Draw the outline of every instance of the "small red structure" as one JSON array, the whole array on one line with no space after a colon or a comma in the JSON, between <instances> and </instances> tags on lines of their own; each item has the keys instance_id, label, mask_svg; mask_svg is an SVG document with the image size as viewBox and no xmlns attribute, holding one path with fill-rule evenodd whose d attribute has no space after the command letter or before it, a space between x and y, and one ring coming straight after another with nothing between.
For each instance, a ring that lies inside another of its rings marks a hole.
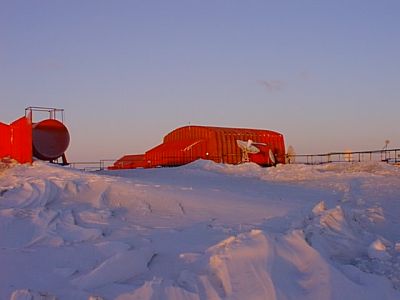
<instances>
[{"instance_id":1,"label":"small red structure","mask_svg":"<svg viewBox=\"0 0 400 300\"><path fill-rule=\"evenodd\" d=\"M67 164L65 153L68 147L70 139L68 130L63 123L56 119L56 114L61 112L61 120L63 120L63 110L61 109L38 107L29 107L25 109L25 117L22 117L9 125L0 122L0 159L5 158L10 158L22 163L31 163L33 156L39 159L49 161L54 161L61 157L63 164ZM33 124L33 111L49 112L49 118Z\"/></svg>"},{"instance_id":2,"label":"small red structure","mask_svg":"<svg viewBox=\"0 0 400 300\"><path fill-rule=\"evenodd\" d=\"M184 165L199 159L211 160L219 163L238 164L244 162L253 162L263 166L270 166L279 163L285 163L285 148L283 135L275 131L257 129L231 128L200 126L186 126L174 130L164 137L163 143L151 149L144 154L138 155L126 155L116 161L109 169L151 168L158 167L168 167Z\"/></svg>"},{"instance_id":3,"label":"small red structure","mask_svg":"<svg viewBox=\"0 0 400 300\"><path fill-rule=\"evenodd\" d=\"M7 157L15 160L21 163L32 163L32 125L30 119L25 117L21 117L21 118L13 122L9 125L0 122L0 159Z\"/></svg>"}]
</instances>

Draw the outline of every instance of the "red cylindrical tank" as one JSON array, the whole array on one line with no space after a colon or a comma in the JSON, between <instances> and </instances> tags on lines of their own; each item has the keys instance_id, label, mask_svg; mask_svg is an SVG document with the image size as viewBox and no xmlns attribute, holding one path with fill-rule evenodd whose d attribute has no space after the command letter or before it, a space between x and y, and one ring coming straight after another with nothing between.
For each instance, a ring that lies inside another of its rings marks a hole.
<instances>
[{"instance_id":1,"label":"red cylindrical tank","mask_svg":"<svg viewBox=\"0 0 400 300\"><path fill-rule=\"evenodd\" d=\"M68 130L63 123L57 120L53 119L47 119L40 122L33 124L32 129L32 135L33 155L38 158L42 160L47 160L49 161L54 160L62 156L65 152L69 146L70 138Z\"/></svg>"}]
</instances>

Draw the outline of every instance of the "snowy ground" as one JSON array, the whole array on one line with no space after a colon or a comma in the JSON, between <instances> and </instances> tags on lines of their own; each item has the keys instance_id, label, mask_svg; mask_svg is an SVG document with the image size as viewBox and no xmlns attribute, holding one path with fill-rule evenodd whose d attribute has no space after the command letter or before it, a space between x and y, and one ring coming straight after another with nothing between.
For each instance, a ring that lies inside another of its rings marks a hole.
<instances>
[{"instance_id":1,"label":"snowy ground","mask_svg":"<svg viewBox=\"0 0 400 300\"><path fill-rule=\"evenodd\" d=\"M37 162L31 165L0 166L0 299L119 299L191 299L400 299L400 168L381 163L347 163L318 166L286 165L265 169L252 164L236 166L220 165L207 161L199 161L183 167L141 170L109 171L93 174Z\"/></svg>"}]
</instances>

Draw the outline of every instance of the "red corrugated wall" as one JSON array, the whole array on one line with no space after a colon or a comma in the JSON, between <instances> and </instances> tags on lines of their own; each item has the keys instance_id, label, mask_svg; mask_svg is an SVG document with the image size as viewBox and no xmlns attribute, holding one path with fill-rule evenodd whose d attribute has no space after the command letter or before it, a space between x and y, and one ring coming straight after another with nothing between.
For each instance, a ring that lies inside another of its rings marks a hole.
<instances>
[{"instance_id":1,"label":"red corrugated wall","mask_svg":"<svg viewBox=\"0 0 400 300\"><path fill-rule=\"evenodd\" d=\"M0 158L4 158L5 157L10 156L11 152L11 144L10 139L11 129L9 125L5 124L0 122Z\"/></svg>"},{"instance_id":2,"label":"red corrugated wall","mask_svg":"<svg viewBox=\"0 0 400 300\"><path fill-rule=\"evenodd\" d=\"M25 117L21 117L21 118L8 125L0 123L0 158L8 157L16 160L21 163L32 163L32 127L31 123L29 119Z\"/></svg>"}]
</instances>

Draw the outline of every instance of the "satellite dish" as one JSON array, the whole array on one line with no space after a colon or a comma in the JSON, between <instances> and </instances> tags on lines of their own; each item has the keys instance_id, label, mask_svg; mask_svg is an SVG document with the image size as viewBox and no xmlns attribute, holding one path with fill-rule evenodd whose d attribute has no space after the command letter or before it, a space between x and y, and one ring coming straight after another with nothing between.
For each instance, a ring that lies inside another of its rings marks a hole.
<instances>
[{"instance_id":1,"label":"satellite dish","mask_svg":"<svg viewBox=\"0 0 400 300\"><path fill-rule=\"evenodd\" d=\"M246 141L240 140L236 140L236 142L238 146L242 151L242 162L249 162L249 158L248 154L255 154L260 152L260 149L253 145L253 141L251 140Z\"/></svg>"},{"instance_id":2,"label":"satellite dish","mask_svg":"<svg viewBox=\"0 0 400 300\"><path fill-rule=\"evenodd\" d=\"M255 154L260 152L260 149L253 145L254 144L252 140L245 141L241 140L236 140L237 144L242 150L242 151L246 151L248 153Z\"/></svg>"},{"instance_id":3,"label":"satellite dish","mask_svg":"<svg viewBox=\"0 0 400 300\"><path fill-rule=\"evenodd\" d=\"M270 161L271 161L274 166L276 163L275 155L273 153L271 149L269 149L269 155Z\"/></svg>"}]
</instances>

